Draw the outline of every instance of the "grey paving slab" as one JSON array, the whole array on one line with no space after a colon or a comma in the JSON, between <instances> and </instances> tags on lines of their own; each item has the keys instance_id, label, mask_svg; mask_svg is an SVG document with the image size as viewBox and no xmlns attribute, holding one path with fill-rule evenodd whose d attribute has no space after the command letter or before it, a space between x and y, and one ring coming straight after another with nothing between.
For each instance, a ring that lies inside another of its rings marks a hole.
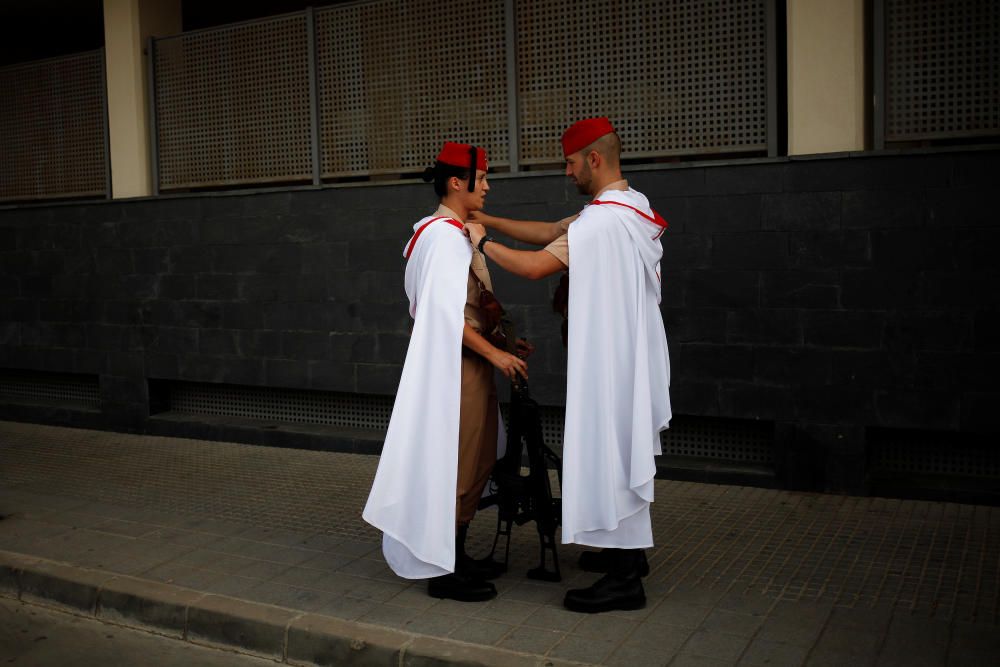
<instances>
[{"instance_id":1,"label":"grey paving slab","mask_svg":"<svg viewBox=\"0 0 1000 667\"><path fill-rule=\"evenodd\" d=\"M738 663L742 667L798 667L804 663L808 654L808 649L802 646L759 638L752 641L745 650Z\"/></svg>"},{"instance_id":2,"label":"grey paving slab","mask_svg":"<svg viewBox=\"0 0 1000 667\"><path fill-rule=\"evenodd\" d=\"M678 655L691 655L710 658L735 663L749 644L749 638L702 630L696 630L688 639L679 651Z\"/></svg>"}]
</instances>

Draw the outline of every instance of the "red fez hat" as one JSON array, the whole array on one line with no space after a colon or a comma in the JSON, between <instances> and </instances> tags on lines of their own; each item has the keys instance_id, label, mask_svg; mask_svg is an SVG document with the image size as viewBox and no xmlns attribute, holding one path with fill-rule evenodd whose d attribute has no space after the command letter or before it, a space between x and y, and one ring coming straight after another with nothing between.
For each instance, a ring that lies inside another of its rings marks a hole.
<instances>
[{"instance_id":1,"label":"red fez hat","mask_svg":"<svg viewBox=\"0 0 1000 667\"><path fill-rule=\"evenodd\" d=\"M451 142L446 142L437 157L436 161L453 166L461 168L467 168L471 167L473 160L473 150L475 153L475 164L477 170L487 171L487 157L484 149L461 143Z\"/></svg>"},{"instance_id":2,"label":"red fez hat","mask_svg":"<svg viewBox=\"0 0 1000 667\"><path fill-rule=\"evenodd\" d=\"M584 149L599 138L615 131L607 117L599 117L581 120L570 126L563 134L561 141L565 157Z\"/></svg>"}]
</instances>

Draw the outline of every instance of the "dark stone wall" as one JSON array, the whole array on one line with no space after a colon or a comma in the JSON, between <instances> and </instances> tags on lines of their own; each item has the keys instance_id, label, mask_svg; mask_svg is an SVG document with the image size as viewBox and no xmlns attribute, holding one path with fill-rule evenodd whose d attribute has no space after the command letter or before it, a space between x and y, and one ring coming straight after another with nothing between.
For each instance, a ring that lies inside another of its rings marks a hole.
<instances>
[{"instance_id":1,"label":"dark stone wall","mask_svg":"<svg viewBox=\"0 0 1000 667\"><path fill-rule=\"evenodd\" d=\"M993 381L1000 370L1000 275L992 256L1000 246L994 202L1000 151L896 155L863 155L631 170L627 177L671 224L663 239L663 308L672 355L672 397L677 414L772 420L777 424L781 467L790 486L857 489L863 482L865 428L871 426L981 433L998 431L987 407L1000 397ZM148 415L147 378L393 394L408 341L401 250L413 223L436 205L429 185L416 183L346 186L250 193L212 193L144 200L15 207L0 210L0 368L97 374L107 427L142 430ZM496 291L538 350L531 363L533 393L546 405L563 403L565 357L549 301L556 280L531 283L495 272ZM494 177L488 201L492 213L555 220L579 209L583 201L560 175Z\"/></svg>"}]
</instances>

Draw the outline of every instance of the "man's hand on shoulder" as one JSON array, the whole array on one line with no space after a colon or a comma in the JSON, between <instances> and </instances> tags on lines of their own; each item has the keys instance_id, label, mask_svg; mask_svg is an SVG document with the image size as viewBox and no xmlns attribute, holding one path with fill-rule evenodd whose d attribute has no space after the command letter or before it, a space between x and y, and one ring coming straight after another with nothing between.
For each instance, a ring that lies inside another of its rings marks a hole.
<instances>
[{"instance_id":1,"label":"man's hand on shoulder","mask_svg":"<svg viewBox=\"0 0 1000 667\"><path fill-rule=\"evenodd\" d=\"M479 241L486 235L486 231L483 225L472 222L466 222L465 227L465 231L474 247L478 247Z\"/></svg>"},{"instance_id":2,"label":"man's hand on shoulder","mask_svg":"<svg viewBox=\"0 0 1000 667\"><path fill-rule=\"evenodd\" d=\"M467 222L470 222L478 224L488 228L493 226L497 218L481 211L472 211L468 213Z\"/></svg>"}]
</instances>

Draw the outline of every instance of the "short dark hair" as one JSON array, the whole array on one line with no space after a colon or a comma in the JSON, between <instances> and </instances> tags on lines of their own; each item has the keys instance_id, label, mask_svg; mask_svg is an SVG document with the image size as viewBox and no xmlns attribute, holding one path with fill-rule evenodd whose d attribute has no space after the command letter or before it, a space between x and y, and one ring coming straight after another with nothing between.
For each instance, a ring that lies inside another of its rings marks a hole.
<instances>
[{"instance_id":1,"label":"short dark hair","mask_svg":"<svg viewBox=\"0 0 1000 667\"><path fill-rule=\"evenodd\" d=\"M444 197L447 193L447 182L451 177L456 177L460 180L465 180L470 178L470 172L468 168L459 167L436 161L434 167L430 167L425 170L422 177L425 182L433 182L434 190L438 197Z\"/></svg>"}]
</instances>

